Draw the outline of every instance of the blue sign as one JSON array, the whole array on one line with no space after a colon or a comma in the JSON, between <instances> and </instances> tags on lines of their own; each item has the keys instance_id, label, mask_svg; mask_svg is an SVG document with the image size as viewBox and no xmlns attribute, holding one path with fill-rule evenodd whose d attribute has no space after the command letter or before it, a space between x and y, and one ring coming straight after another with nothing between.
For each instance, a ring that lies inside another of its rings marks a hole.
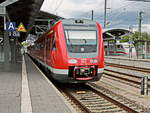
<instances>
[{"instance_id":1,"label":"blue sign","mask_svg":"<svg viewBox=\"0 0 150 113\"><path fill-rule=\"evenodd\" d=\"M6 22L6 25L5 30L9 32L17 31L16 30L16 23L14 22Z\"/></svg>"}]
</instances>

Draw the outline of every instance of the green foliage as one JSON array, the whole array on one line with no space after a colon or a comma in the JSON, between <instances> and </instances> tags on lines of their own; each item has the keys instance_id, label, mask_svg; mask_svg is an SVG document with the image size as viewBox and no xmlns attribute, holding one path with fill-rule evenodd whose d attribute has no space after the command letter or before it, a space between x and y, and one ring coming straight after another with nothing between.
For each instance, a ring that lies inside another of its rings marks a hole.
<instances>
[{"instance_id":1,"label":"green foliage","mask_svg":"<svg viewBox=\"0 0 150 113\"><path fill-rule=\"evenodd\" d=\"M129 36L123 36L121 41L120 39L121 44L123 42L128 42L129 41L129 37L131 36L127 35Z\"/></svg>"},{"instance_id":2,"label":"green foliage","mask_svg":"<svg viewBox=\"0 0 150 113\"><path fill-rule=\"evenodd\" d=\"M121 43L122 42L128 42L130 40L131 41L142 40L146 41L150 41L150 33L145 32L141 33L141 37L140 38L140 33L138 32L134 32L133 34L126 36L122 37Z\"/></svg>"}]
</instances>

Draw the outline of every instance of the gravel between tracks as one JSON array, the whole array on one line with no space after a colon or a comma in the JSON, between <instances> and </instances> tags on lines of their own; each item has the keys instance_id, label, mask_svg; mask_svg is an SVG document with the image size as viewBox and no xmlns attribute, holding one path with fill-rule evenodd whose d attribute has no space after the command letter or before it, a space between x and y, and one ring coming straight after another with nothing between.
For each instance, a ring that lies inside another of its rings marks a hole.
<instances>
[{"instance_id":1,"label":"gravel between tracks","mask_svg":"<svg viewBox=\"0 0 150 113\"><path fill-rule=\"evenodd\" d=\"M131 86L126 84L126 85L117 81L114 81L114 80L103 77L102 78L100 81L94 83L96 84L110 90L111 91L115 93L124 97L133 101L137 104L141 105L149 109L150 111L150 95L144 96L140 95L140 90L137 88L135 88Z\"/></svg>"},{"instance_id":2,"label":"gravel between tracks","mask_svg":"<svg viewBox=\"0 0 150 113\"><path fill-rule=\"evenodd\" d=\"M150 69L150 58L149 60L143 59L133 59L118 57L105 57L105 62L110 63L119 64L131 66L135 67L139 67L143 68Z\"/></svg>"},{"instance_id":3,"label":"gravel between tracks","mask_svg":"<svg viewBox=\"0 0 150 113\"><path fill-rule=\"evenodd\" d=\"M121 83L118 81L116 81L110 78L103 76L101 80L97 82L95 82L96 84L109 89L113 92L120 95L124 96L124 97L129 99L133 101L135 101L135 103L139 104L149 109L150 111L150 94L145 96L141 95L140 96L140 91L139 89L123 83ZM105 62L109 63L120 64L129 66L145 68L150 69L150 60L137 59L133 59L117 57L105 57ZM149 76L150 79L150 73L140 72L134 70L130 71L127 69L120 68L107 66L104 68L107 69L112 70L124 73L129 74L136 76Z\"/></svg>"},{"instance_id":4,"label":"gravel between tracks","mask_svg":"<svg viewBox=\"0 0 150 113\"><path fill-rule=\"evenodd\" d=\"M141 77L145 76L149 76L150 79L150 73L142 72L132 70L120 68L114 67L106 66L105 69L114 70L115 71L124 73L136 76Z\"/></svg>"}]
</instances>

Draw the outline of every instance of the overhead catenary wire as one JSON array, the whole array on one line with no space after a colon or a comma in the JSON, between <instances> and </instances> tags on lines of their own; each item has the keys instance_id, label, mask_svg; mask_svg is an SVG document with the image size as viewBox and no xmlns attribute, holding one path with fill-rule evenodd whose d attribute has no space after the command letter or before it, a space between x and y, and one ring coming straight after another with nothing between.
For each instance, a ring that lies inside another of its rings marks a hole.
<instances>
[{"instance_id":1,"label":"overhead catenary wire","mask_svg":"<svg viewBox=\"0 0 150 113\"><path fill-rule=\"evenodd\" d=\"M109 15L108 15L108 18L111 18L110 22L111 21L111 25L117 25L123 23L123 22L120 21L120 22L118 22L117 23L113 21L116 21L118 18L120 18L121 15L125 15L127 13L127 7L133 6L134 4L136 4L137 2L135 2L131 4L130 2L130 3L120 7L119 8L117 8L111 11L111 13L108 13ZM118 11L121 11L119 9L123 9L123 11L122 12L118 12ZM114 12L113 14L112 11ZM114 11L116 11L115 13ZM124 8L124 7L126 7ZM117 13L117 14L116 13ZM116 15L115 14L116 14ZM115 15L115 16L114 15Z\"/></svg>"},{"instance_id":2,"label":"overhead catenary wire","mask_svg":"<svg viewBox=\"0 0 150 113\"><path fill-rule=\"evenodd\" d=\"M107 17L108 16L119 12L115 12L113 11L118 11L119 9L123 9L125 6L127 10L127 6L128 7L137 3L138 2L134 2L134 3L131 4L131 3L125 5L118 8L113 9L112 11L107 13ZM113 14L113 12L114 12L114 13Z\"/></svg>"},{"instance_id":3,"label":"overhead catenary wire","mask_svg":"<svg viewBox=\"0 0 150 113\"><path fill-rule=\"evenodd\" d=\"M138 3L133 1L133 0L132 3L131 2L118 8L116 8L112 10L111 8L110 9L111 9L111 12L109 12L107 13L107 18L109 18L111 17L114 18L114 15L115 15L115 18L118 18L120 15L124 14L126 9L124 7L126 7L126 8L132 5ZM95 16L96 16L95 19L98 19L101 18L101 21L104 17L103 13L102 15L100 15L98 17L97 12L95 12ZM119 9L121 9L124 8L123 10L123 12L120 12L119 14L115 15L116 13L118 13L118 10L120 11ZM133 2L134 2L134 3ZM125 10L124 9L125 9ZM97 15L97 16L96 15Z\"/></svg>"},{"instance_id":4,"label":"overhead catenary wire","mask_svg":"<svg viewBox=\"0 0 150 113\"><path fill-rule=\"evenodd\" d=\"M114 12L114 11L118 11L119 9L121 9L127 6L129 6L135 4L136 2L134 2L133 4L130 3L120 7L122 7L116 8L110 11L110 12L107 12L107 16L114 14L114 13L118 13L118 12ZM103 15L100 16L103 17ZM110 8L111 9L111 8ZM114 12L114 13L113 13Z\"/></svg>"},{"instance_id":5,"label":"overhead catenary wire","mask_svg":"<svg viewBox=\"0 0 150 113\"><path fill-rule=\"evenodd\" d=\"M58 10L64 1L65 0L60 0L60 1L56 7L54 11L55 12Z\"/></svg>"},{"instance_id":6,"label":"overhead catenary wire","mask_svg":"<svg viewBox=\"0 0 150 113\"><path fill-rule=\"evenodd\" d=\"M91 18L91 10L87 11L82 13L83 14L79 13L78 17L85 18Z\"/></svg>"}]
</instances>

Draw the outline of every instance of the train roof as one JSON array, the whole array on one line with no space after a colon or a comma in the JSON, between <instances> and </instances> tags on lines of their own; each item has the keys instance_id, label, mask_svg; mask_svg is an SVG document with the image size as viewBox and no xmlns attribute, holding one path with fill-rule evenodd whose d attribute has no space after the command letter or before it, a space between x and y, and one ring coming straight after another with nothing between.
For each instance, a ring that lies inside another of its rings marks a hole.
<instances>
[{"instance_id":1,"label":"train roof","mask_svg":"<svg viewBox=\"0 0 150 113\"><path fill-rule=\"evenodd\" d=\"M71 18L69 19L63 19L62 22L63 24L72 25L95 25L96 23L97 22L92 20L86 19L79 19Z\"/></svg>"},{"instance_id":2,"label":"train roof","mask_svg":"<svg viewBox=\"0 0 150 113\"><path fill-rule=\"evenodd\" d=\"M131 34L132 32L127 29L121 28L110 28L108 29L103 29L103 36L104 40L107 40L105 41L110 40L117 40L121 39L122 36L125 36Z\"/></svg>"},{"instance_id":3,"label":"train roof","mask_svg":"<svg viewBox=\"0 0 150 113\"><path fill-rule=\"evenodd\" d=\"M80 29L78 28L83 29L97 30L96 29L96 21L91 20L87 19L81 19L71 18L69 19L61 19L52 25L50 29L40 36L35 42L41 41L42 40L42 36L47 35L48 31L49 33L51 29L57 24L61 22L62 22L63 25L67 25L63 28L74 29ZM71 27L74 26L79 26L77 28L75 27Z\"/></svg>"}]
</instances>

